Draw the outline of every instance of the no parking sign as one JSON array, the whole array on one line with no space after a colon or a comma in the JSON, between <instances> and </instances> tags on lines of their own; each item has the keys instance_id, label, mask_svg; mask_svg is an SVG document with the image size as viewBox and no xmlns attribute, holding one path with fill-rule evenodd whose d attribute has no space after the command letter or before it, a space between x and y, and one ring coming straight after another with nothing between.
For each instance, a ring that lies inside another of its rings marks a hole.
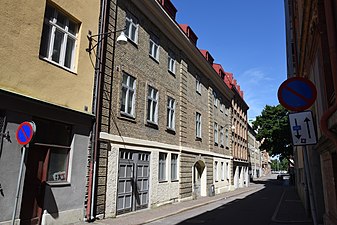
<instances>
[{"instance_id":1,"label":"no parking sign","mask_svg":"<svg viewBox=\"0 0 337 225\"><path fill-rule=\"evenodd\" d=\"M33 122L24 122L20 124L16 132L16 138L19 144L24 145L28 144L32 139L35 133L36 129L35 123Z\"/></svg>"}]
</instances>

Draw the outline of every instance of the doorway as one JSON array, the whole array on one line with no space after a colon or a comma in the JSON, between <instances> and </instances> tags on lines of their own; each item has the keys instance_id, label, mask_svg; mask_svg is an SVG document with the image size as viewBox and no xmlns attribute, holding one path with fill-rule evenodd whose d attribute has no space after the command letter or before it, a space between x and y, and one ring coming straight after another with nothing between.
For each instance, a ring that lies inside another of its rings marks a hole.
<instances>
[{"instance_id":1,"label":"doorway","mask_svg":"<svg viewBox=\"0 0 337 225\"><path fill-rule=\"evenodd\" d=\"M207 190L206 186L207 186L206 167L204 162L200 160L194 164L192 173L193 179L193 192L196 197L205 196L207 196Z\"/></svg>"},{"instance_id":2,"label":"doorway","mask_svg":"<svg viewBox=\"0 0 337 225\"><path fill-rule=\"evenodd\" d=\"M37 225L41 223L43 208L45 189L47 174L47 158L48 149L42 146L32 145L27 151L26 166L26 170L24 184L20 214L20 225Z\"/></svg>"},{"instance_id":3,"label":"doorway","mask_svg":"<svg viewBox=\"0 0 337 225\"><path fill-rule=\"evenodd\" d=\"M120 152L119 165L117 199L117 214L121 214L129 212L134 211L148 207L149 199L149 179L150 169L149 165L150 161L150 153L143 152L139 152L127 150L121 150Z\"/></svg>"}]
</instances>

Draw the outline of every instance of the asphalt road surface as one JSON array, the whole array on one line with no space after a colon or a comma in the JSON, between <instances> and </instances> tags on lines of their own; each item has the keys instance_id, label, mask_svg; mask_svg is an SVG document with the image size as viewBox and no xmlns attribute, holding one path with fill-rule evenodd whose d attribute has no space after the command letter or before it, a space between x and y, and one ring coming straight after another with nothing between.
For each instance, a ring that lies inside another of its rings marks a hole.
<instances>
[{"instance_id":1,"label":"asphalt road surface","mask_svg":"<svg viewBox=\"0 0 337 225\"><path fill-rule=\"evenodd\" d=\"M304 225L312 225L309 218L306 215L303 208L301 208L301 204L295 193L294 189L284 185L284 183L277 181L276 176L269 180L256 182L251 185L255 185L259 188L254 191L236 196L228 199L224 199L196 208L162 219L147 224L150 225L171 225L175 224L180 225L204 224L211 225L225 224L232 225L265 225L288 224L295 225L299 224Z\"/></svg>"}]
</instances>

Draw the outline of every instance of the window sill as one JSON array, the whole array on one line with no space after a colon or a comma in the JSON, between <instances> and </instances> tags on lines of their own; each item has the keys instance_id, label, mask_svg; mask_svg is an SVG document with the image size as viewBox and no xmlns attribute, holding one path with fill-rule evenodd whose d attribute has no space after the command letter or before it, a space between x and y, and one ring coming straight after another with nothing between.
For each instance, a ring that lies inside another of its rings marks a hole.
<instances>
[{"instance_id":1,"label":"window sill","mask_svg":"<svg viewBox=\"0 0 337 225\"><path fill-rule=\"evenodd\" d=\"M170 70L168 70L169 74L170 74L174 77L176 77L176 76L175 72L174 72Z\"/></svg>"},{"instance_id":2,"label":"window sill","mask_svg":"<svg viewBox=\"0 0 337 225\"><path fill-rule=\"evenodd\" d=\"M67 71L68 72L73 73L71 74L77 75L77 73L75 71L61 65L57 63L42 56L39 56L40 59L55 66Z\"/></svg>"},{"instance_id":3,"label":"window sill","mask_svg":"<svg viewBox=\"0 0 337 225\"><path fill-rule=\"evenodd\" d=\"M166 132L174 135L176 134L176 131L170 128L168 128L167 127Z\"/></svg>"},{"instance_id":4,"label":"window sill","mask_svg":"<svg viewBox=\"0 0 337 225\"><path fill-rule=\"evenodd\" d=\"M134 41L128 37L127 36L128 41L135 47L138 49L138 43Z\"/></svg>"},{"instance_id":5,"label":"window sill","mask_svg":"<svg viewBox=\"0 0 337 225\"><path fill-rule=\"evenodd\" d=\"M158 130L159 128L158 124L156 124L150 121L146 121L148 122L144 125L151 128L156 129Z\"/></svg>"},{"instance_id":6,"label":"window sill","mask_svg":"<svg viewBox=\"0 0 337 225\"><path fill-rule=\"evenodd\" d=\"M150 58L158 64L159 64L159 59L157 59L151 55L149 55Z\"/></svg>"},{"instance_id":7,"label":"window sill","mask_svg":"<svg viewBox=\"0 0 337 225\"><path fill-rule=\"evenodd\" d=\"M224 148L224 145L221 144L220 147L223 148Z\"/></svg>"},{"instance_id":8,"label":"window sill","mask_svg":"<svg viewBox=\"0 0 337 225\"><path fill-rule=\"evenodd\" d=\"M173 180L170 181L174 183L179 182L179 180L177 179Z\"/></svg>"},{"instance_id":9,"label":"window sill","mask_svg":"<svg viewBox=\"0 0 337 225\"><path fill-rule=\"evenodd\" d=\"M157 182L162 183L168 183L168 180L160 180Z\"/></svg>"},{"instance_id":10,"label":"window sill","mask_svg":"<svg viewBox=\"0 0 337 225\"><path fill-rule=\"evenodd\" d=\"M196 136L195 141L199 141L202 142L202 138L201 137L197 137Z\"/></svg>"},{"instance_id":11,"label":"window sill","mask_svg":"<svg viewBox=\"0 0 337 225\"><path fill-rule=\"evenodd\" d=\"M124 120L127 121L134 123L136 123L135 119L136 118L132 116L124 113L122 111L119 117L118 115L118 119Z\"/></svg>"},{"instance_id":12,"label":"window sill","mask_svg":"<svg viewBox=\"0 0 337 225\"><path fill-rule=\"evenodd\" d=\"M197 94L201 96L201 92L197 91L196 92Z\"/></svg>"},{"instance_id":13,"label":"window sill","mask_svg":"<svg viewBox=\"0 0 337 225\"><path fill-rule=\"evenodd\" d=\"M71 183L66 181L62 182L48 182L47 180L47 184L52 187L62 187L71 186Z\"/></svg>"},{"instance_id":14,"label":"window sill","mask_svg":"<svg viewBox=\"0 0 337 225\"><path fill-rule=\"evenodd\" d=\"M218 143L214 143L214 146L218 146Z\"/></svg>"}]
</instances>

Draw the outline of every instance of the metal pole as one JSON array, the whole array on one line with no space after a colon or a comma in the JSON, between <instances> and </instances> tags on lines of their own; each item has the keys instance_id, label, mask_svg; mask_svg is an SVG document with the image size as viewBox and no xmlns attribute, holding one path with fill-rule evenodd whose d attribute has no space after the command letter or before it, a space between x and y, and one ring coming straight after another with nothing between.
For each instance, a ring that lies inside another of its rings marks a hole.
<instances>
[{"instance_id":1,"label":"metal pole","mask_svg":"<svg viewBox=\"0 0 337 225\"><path fill-rule=\"evenodd\" d=\"M21 160L19 174L17 185L16 196L14 205L14 209L13 211L11 225L14 225L15 221L15 217L16 213L18 200L19 196L21 183L22 177L23 166L25 158L26 147L24 146L23 145L23 150Z\"/></svg>"},{"instance_id":2,"label":"metal pole","mask_svg":"<svg viewBox=\"0 0 337 225\"><path fill-rule=\"evenodd\" d=\"M314 198L312 188L311 175L309 166L309 162L308 158L307 149L306 145L304 145L304 163L306 176L307 186L309 194L309 200L312 217L314 225L317 225L316 212L316 210L314 202Z\"/></svg>"}]
</instances>

